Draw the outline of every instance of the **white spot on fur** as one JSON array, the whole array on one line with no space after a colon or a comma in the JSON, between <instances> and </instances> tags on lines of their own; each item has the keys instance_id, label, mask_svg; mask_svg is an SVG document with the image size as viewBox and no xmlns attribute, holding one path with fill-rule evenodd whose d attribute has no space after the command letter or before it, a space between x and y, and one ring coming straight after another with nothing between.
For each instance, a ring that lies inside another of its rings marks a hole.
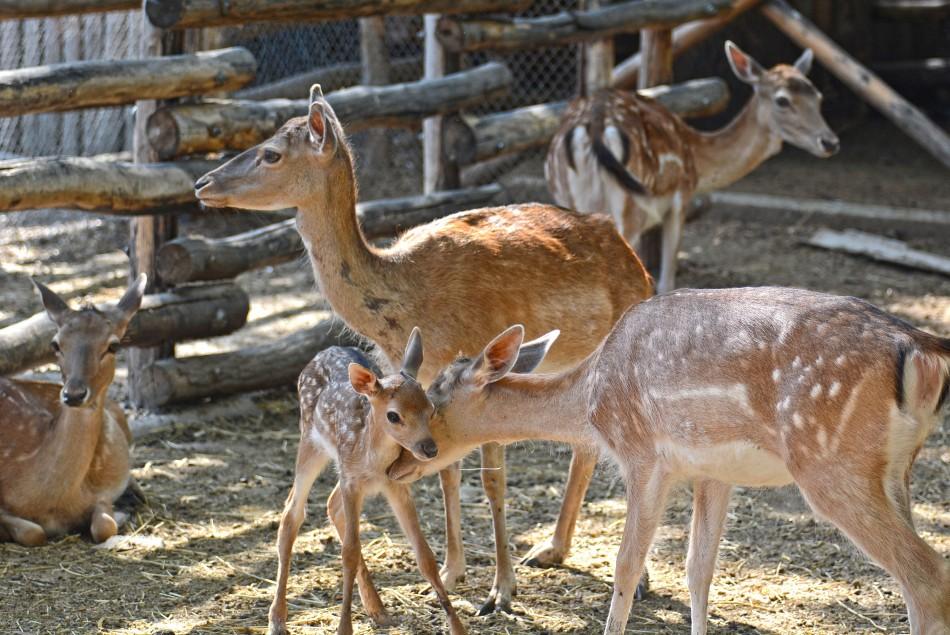
<instances>
[{"instance_id":1,"label":"white spot on fur","mask_svg":"<svg viewBox=\"0 0 950 635\"><path fill-rule=\"evenodd\" d=\"M835 365L840 367L844 365L847 358L846 355L842 354L837 357L835 361Z\"/></svg>"},{"instance_id":2,"label":"white spot on fur","mask_svg":"<svg viewBox=\"0 0 950 635\"><path fill-rule=\"evenodd\" d=\"M804 422L802 416L797 411L792 415L792 419L794 426L798 429L802 429L804 426Z\"/></svg>"},{"instance_id":3,"label":"white spot on fur","mask_svg":"<svg viewBox=\"0 0 950 635\"><path fill-rule=\"evenodd\" d=\"M812 399L817 399L821 394L823 390L823 386L819 383L814 385L809 393Z\"/></svg>"},{"instance_id":4,"label":"white spot on fur","mask_svg":"<svg viewBox=\"0 0 950 635\"><path fill-rule=\"evenodd\" d=\"M841 383L838 381L834 381L831 385L828 393L829 397L836 397L840 391L841 387Z\"/></svg>"},{"instance_id":5,"label":"white spot on fur","mask_svg":"<svg viewBox=\"0 0 950 635\"><path fill-rule=\"evenodd\" d=\"M780 381L781 377L781 371L779 368L775 368L772 372L772 377L773 381L777 383Z\"/></svg>"},{"instance_id":6,"label":"white spot on fur","mask_svg":"<svg viewBox=\"0 0 950 635\"><path fill-rule=\"evenodd\" d=\"M665 394L657 395L661 399L692 399L715 400L720 399L736 403L745 414L754 415L754 411L749 400L748 387L744 384L739 383L730 385L718 386L705 386L680 390Z\"/></svg>"},{"instance_id":7,"label":"white spot on fur","mask_svg":"<svg viewBox=\"0 0 950 635\"><path fill-rule=\"evenodd\" d=\"M800 357L796 356L793 360L791 365L792 369L797 369L801 367L802 365L802 361Z\"/></svg>"}]
</instances>

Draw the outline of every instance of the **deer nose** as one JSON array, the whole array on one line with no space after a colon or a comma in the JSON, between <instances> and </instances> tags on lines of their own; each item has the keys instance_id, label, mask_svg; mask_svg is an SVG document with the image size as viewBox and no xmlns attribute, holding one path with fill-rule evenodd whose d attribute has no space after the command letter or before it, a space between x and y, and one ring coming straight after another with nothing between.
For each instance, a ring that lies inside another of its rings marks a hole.
<instances>
[{"instance_id":1,"label":"deer nose","mask_svg":"<svg viewBox=\"0 0 950 635\"><path fill-rule=\"evenodd\" d=\"M832 155L838 152L840 144L837 138L820 137L819 142L822 148L822 149L830 155Z\"/></svg>"},{"instance_id":2,"label":"deer nose","mask_svg":"<svg viewBox=\"0 0 950 635\"><path fill-rule=\"evenodd\" d=\"M438 455L438 448L434 441L430 438L419 443L418 448L420 453L428 459L432 459Z\"/></svg>"},{"instance_id":3,"label":"deer nose","mask_svg":"<svg viewBox=\"0 0 950 635\"><path fill-rule=\"evenodd\" d=\"M86 402L89 392L88 388L84 386L70 386L66 385L61 392L61 399L64 404L72 407L79 406Z\"/></svg>"},{"instance_id":4,"label":"deer nose","mask_svg":"<svg viewBox=\"0 0 950 635\"><path fill-rule=\"evenodd\" d=\"M204 175L197 180L194 185L195 190L197 191L210 184L213 181L209 175Z\"/></svg>"}]
</instances>

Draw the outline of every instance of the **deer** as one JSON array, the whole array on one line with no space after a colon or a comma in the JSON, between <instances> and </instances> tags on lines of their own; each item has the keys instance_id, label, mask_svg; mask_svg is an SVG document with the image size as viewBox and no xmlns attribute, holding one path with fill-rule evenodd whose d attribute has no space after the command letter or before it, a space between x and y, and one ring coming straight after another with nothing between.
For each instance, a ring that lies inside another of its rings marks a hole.
<instances>
[{"instance_id":1,"label":"deer","mask_svg":"<svg viewBox=\"0 0 950 635\"><path fill-rule=\"evenodd\" d=\"M343 601L338 630L339 635L352 634L352 597L354 580L359 579L359 591L364 608L378 624L391 623L362 556L359 534L360 515L364 499L382 492L412 547L421 573L431 585L447 615L452 635L466 634L439 575L439 567L423 533L408 485L389 480L387 470L404 448L421 461L429 461L439 453L427 426L433 408L416 376L423 360L422 335L416 327L410 336L399 372L386 376L356 347L331 347L318 353L301 373L298 383L300 406L300 436L293 484L280 520L277 539L278 563L277 589L269 612L269 635L286 635L287 606L286 595L293 546L306 514L306 503L313 483L332 459L340 477L327 502L327 511L342 543Z\"/></svg>"},{"instance_id":2,"label":"deer","mask_svg":"<svg viewBox=\"0 0 950 635\"><path fill-rule=\"evenodd\" d=\"M516 374L520 354L543 355L556 333L523 345L524 330L519 324L499 334L475 357L457 359L441 371L426 393L437 410L429 425L440 453L428 471L455 460L489 440L501 443L537 439L592 445L611 458L626 482L627 513L615 570L613 594L604 633L618 635L624 632L634 598L634 589L673 484L685 481L693 485L693 511L686 564L692 635L706 634L708 595L733 486L768 487L795 483L814 512L832 523L899 583L906 602L912 635L950 634L950 565L917 534L914 525L910 487L911 468L927 436L937 427L950 387L950 340L923 332L862 300L795 289L767 287L708 290L681 289L632 306L592 355L572 369L552 374ZM422 474L417 459L403 455L388 471L395 481L409 483Z\"/></svg>"},{"instance_id":3,"label":"deer","mask_svg":"<svg viewBox=\"0 0 950 635\"><path fill-rule=\"evenodd\" d=\"M807 48L793 65L779 64L768 70L730 41L725 44L726 57L735 75L754 89L752 97L738 115L726 126L714 132L702 132L695 129L654 99L617 89L602 89L573 100L566 109L545 159L545 174L549 190L558 204L581 212L610 214L624 236L637 251L642 233L653 227L662 225L660 272L657 291L663 294L675 288L676 263L686 211L693 196L726 187L744 177L781 150L784 141L825 159L839 151L839 141L820 114L822 95L807 78L814 54Z\"/></svg>"},{"instance_id":4,"label":"deer","mask_svg":"<svg viewBox=\"0 0 950 635\"><path fill-rule=\"evenodd\" d=\"M62 384L18 378L0 378L0 540L37 547L73 531L87 528L95 544L103 542L116 535L122 519L113 510L113 504L131 483L130 470L131 433L121 406L106 396L114 377L117 351L130 321L139 308L147 285L144 273L131 284L116 305L100 310L89 305L73 311L59 295L34 279L47 315L58 329L50 344L63 377Z\"/></svg>"},{"instance_id":5,"label":"deer","mask_svg":"<svg viewBox=\"0 0 950 635\"><path fill-rule=\"evenodd\" d=\"M340 122L317 84L311 88L309 115L289 120L273 137L230 160L196 181L196 196L204 206L262 210L296 208L296 225L305 245L321 292L347 326L376 343L388 367L395 368L412 324L424 329L429 349L417 376L424 385L460 351L473 355L472 342L483 341L515 321L539 335L559 326L564 332L559 349L546 360L546 371L569 367L590 354L627 307L652 295L652 283L637 256L606 216L584 215L554 206L538 204L509 205L462 212L410 229L384 249L369 244L361 231L356 212L357 189L352 154ZM479 613L510 609L516 586L505 521L505 477L503 448L487 443L482 449L482 480L492 513L497 564L493 586ZM560 564L569 550L576 520L597 459L583 448L574 452L559 518L552 539L537 545L524 557L526 565L545 566ZM446 515L446 554L440 577L451 591L465 570L460 521L460 466L454 465L440 472Z\"/></svg>"}]
</instances>

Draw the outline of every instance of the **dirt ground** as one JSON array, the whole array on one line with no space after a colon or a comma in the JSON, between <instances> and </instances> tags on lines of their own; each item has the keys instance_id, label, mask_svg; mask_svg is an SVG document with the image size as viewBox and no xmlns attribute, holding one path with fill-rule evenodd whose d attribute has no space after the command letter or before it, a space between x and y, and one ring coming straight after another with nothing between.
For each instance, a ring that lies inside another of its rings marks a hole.
<instances>
[{"instance_id":1,"label":"dirt ground","mask_svg":"<svg viewBox=\"0 0 950 635\"><path fill-rule=\"evenodd\" d=\"M137 439L134 475L150 498L126 530L133 538L115 550L98 549L78 535L37 550L0 544L0 633L264 633L277 565L273 547L281 505L290 485L297 440L297 405L289 389L177 410L162 419L172 425ZM795 489L739 489L734 495L710 599L710 633L803 633L908 632L904 608L897 586L829 525L815 520ZM752 217L734 221L715 209L687 227L681 262L681 285L699 287L780 284L862 296L933 332L950 335L950 279L805 247L801 241L821 223L817 217L782 226ZM452 597L472 633L596 633L602 630L610 598L613 562L623 520L622 485L607 464L598 469L578 524L574 548L564 567L545 570L516 566L519 588L513 614L473 615L491 587L493 567L490 515L480 488L477 457L469 457L464 474L463 505L468 577ZM40 310L28 277L34 274L71 299L115 299L124 280L124 221L56 212L0 215L0 328ZM738 185L735 190L950 210L950 181L946 172L886 125L874 122L843 133L843 154L823 163L790 149ZM328 470L314 486L310 516L298 541L290 591L290 620L294 633L333 633L340 599L339 547L322 507L335 479ZM362 525L364 552L392 615L402 619L389 633L429 633L444 630L443 614L415 569L407 544L382 500L367 504ZM307 326L327 313L303 261L246 274L238 280L253 296L249 327L227 338L178 346L182 356L232 348ZM510 539L517 555L552 532L570 453L551 444L513 446L508 452L508 511ZM652 594L632 610L629 633L688 633L690 606L683 576L690 494L682 487L675 492L650 557ZM916 523L924 538L950 559L950 427L945 420L928 442L912 473ZM436 478L421 481L415 491L425 530L437 552L442 544L441 499ZM227 233L265 222L258 217L219 217L190 227L211 233ZM912 245L950 257L948 234L911 239ZM356 632L374 632L368 618L357 608Z\"/></svg>"}]
</instances>

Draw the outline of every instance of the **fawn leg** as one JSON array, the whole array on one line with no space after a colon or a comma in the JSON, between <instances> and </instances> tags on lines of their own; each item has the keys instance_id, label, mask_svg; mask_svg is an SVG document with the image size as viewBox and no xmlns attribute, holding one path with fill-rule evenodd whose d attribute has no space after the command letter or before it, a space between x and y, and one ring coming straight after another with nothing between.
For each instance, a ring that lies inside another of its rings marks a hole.
<instances>
[{"instance_id":1,"label":"fawn leg","mask_svg":"<svg viewBox=\"0 0 950 635\"><path fill-rule=\"evenodd\" d=\"M0 525L9 535L11 540L23 546L40 546L46 544L47 538L45 531L41 526L30 521L8 513L0 511Z\"/></svg>"},{"instance_id":2,"label":"fawn leg","mask_svg":"<svg viewBox=\"0 0 950 635\"><path fill-rule=\"evenodd\" d=\"M269 635L286 635L287 605L286 600L287 586L294 544L301 526L305 519L308 496L314 482L329 461L328 455L317 449L306 440L301 440L297 455L294 482L287 498L279 525L277 544L278 562L277 585L269 611Z\"/></svg>"},{"instance_id":3,"label":"fawn leg","mask_svg":"<svg viewBox=\"0 0 950 635\"><path fill-rule=\"evenodd\" d=\"M703 480L694 482L693 509L688 552L686 564L688 585L691 603L691 635L706 635L707 629L708 601L709 588L713 577L718 550L727 512L732 486L716 481Z\"/></svg>"},{"instance_id":4,"label":"fawn leg","mask_svg":"<svg viewBox=\"0 0 950 635\"><path fill-rule=\"evenodd\" d=\"M433 553L427 542L420 526L417 511L407 486L389 483L384 491L388 502L393 510L402 529L409 540L414 552L419 570L432 586L447 616L449 623L449 630L452 635L465 635L466 630L462 624L442 582L437 562Z\"/></svg>"},{"instance_id":5,"label":"fawn leg","mask_svg":"<svg viewBox=\"0 0 950 635\"><path fill-rule=\"evenodd\" d=\"M445 561L439 573L446 589L454 590L457 583L464 579L466 562L463 547L460 519L461 515L460 488L461 478L461 463L456 463L439 472L445 511Z\"/></svg>"},{"instance_id":6,"label":"fawn leg","mask_svg":"<svg viewBox=\"0 0 950 635\"><path fill-rule=\"evenodd\" d=\"M363 564L359 534L360 511L362 506L362 495L359 488L343 481L340 485L343 511L344 527L342 538L342 571L343 575L342 592L343 596L337 635L352 635L352 599L353 589L357 573Z\"/></svg>"},{"instance_id":7,"label":"fawn leg","mask_svg":"<svg viewBox=\"0 0 950 635\"><path fill-rule=\"evenodd\" d=\"M98 544L107 540L117 534L118 530L118 525L113 516L113 510L111 502L107 501L100 501L94 506L91 518L90 533L93 541Z\"/></svg>"},{"instance_id":8,"label":"fawn leg","mask_svg":"<svg viewBox=\"0 0 950 635\"><path fill-rule=\"evenodd\" d=\"M489 501L492 515L496 556L496 571L492 589L486 601L478 611L478 615L486 615L496 610L511 612L511 600L516 591L516 581L510 551L506 526L505 505L506 479L504 446L496 443L489 443L481 446L482 469L481 476L484 490Z\"/></svg>"}]
</instances>

